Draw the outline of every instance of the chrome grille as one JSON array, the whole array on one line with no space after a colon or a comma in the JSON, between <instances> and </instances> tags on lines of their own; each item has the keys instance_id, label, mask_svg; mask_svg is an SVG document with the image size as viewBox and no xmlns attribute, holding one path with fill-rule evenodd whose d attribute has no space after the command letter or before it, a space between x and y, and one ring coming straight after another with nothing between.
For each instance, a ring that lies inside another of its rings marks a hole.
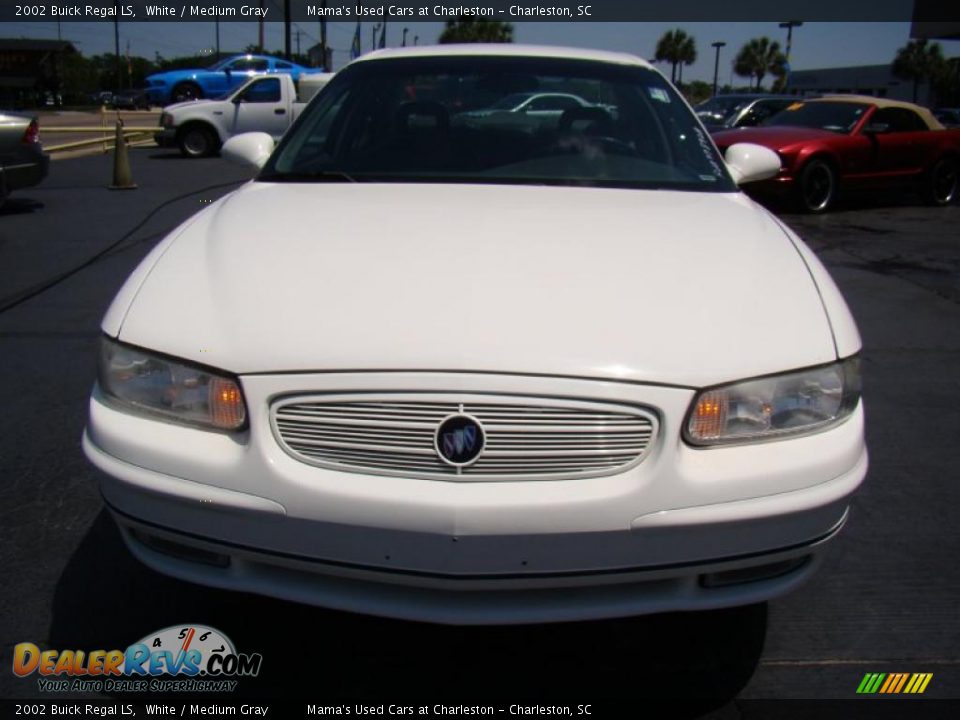
<instances>
[{"instance_id":1,"label":"chrome grille","mask_svg":"<svg viewBox=\"0 0 960 720\"><path fill-rule=\"evenodd\" d=\"M287 397L275 403L270 411L274 434L285 451L302 462L343 471L450 480L567 479L614 474L641 462L657 433L656 415L641 408L584 401L508 397L501 402L496 397L469 395L399 395ZM470 415L482 424L486 438L484 450L473 464L462 468L452 467L438 458L434 443L437 428L446 417L461 413Z\"/></svg>"}]
</instances>

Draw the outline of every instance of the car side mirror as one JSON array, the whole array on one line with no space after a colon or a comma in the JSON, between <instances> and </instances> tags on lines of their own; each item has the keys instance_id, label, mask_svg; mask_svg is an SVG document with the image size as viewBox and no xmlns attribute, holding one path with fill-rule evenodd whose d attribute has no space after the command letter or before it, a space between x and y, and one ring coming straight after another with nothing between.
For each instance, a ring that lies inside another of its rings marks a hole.
<instances>
[{"instance_id":1,"label":"car side mirror","mask_svg":"<svg viewBox=\"0 0 960 720\"><path fill-rule=\"evenodd\" d=\"M890 129L889 123L868 123L863 130L864 134L880 134L887 133Z\"/></svg>"},{"instance_id":2,"label":"car side mirror","mask_svg":"<svg viewBox=\"0 0 960 720\"><path fill-rule=\"evenodd\" d=\"M737 185L768 179L778 174L781 167L779 156L772 150L763 146L751 143L736 143L727 148L724 157L728 169Z\"/></svg>"},{"instance_id":3,"label":"car side mirror","mask_svg":"<svg viewBox=\"0 0 960 720\"><path fill-rule=\"evenodd\" d=\"M261 132L251 132L237 135L227 140L222 147L221 154L227 160L240 165L252 166L259 169L264 166L274 149L274 140L269 134Z\"/></svg>"}]
</instances>

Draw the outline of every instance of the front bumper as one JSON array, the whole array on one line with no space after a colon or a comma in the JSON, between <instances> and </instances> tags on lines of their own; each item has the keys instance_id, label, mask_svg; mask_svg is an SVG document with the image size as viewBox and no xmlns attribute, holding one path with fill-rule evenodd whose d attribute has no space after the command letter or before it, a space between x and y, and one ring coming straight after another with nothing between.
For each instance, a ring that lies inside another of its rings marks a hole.
<instances>
[{"instance_id":1,"label":"front bumper","mask_svg":"<svg viewBox=\"0 0 960 720\"><path fill-rule=\"evenodd\" d=\"M516 623L575 620L727 606L764 600L794 588L814 571L822 546L844 525L848 498L865 476L867 459L862 439L862 410L829 432L777 443L703 450L679 442L679 423L693 395L691 390L572 380L431 374L331 374L308 376L254 376L241 379L251 412L250 430L236 437L157 422L113 409L95 391L84 446L88 458L105 473L101 490L133 554L157 570L195 582L377 615L447 623ZM404 388L519 393L643 403L661 411L661 434L650 455L640 465L616 475L581 480L465 483L341 473L299 463L277 447L266 421L271 399L286 392L396 388L398 380Z\"/></svg>"},{"instance_id":2,"label":"front bumper","mask_svg":"<svg viewBox=\"0 0 960 720\"><path fill-rule=\"evenodd\" d=\"M163 128L155 134L154 138L157 145L162 148L171 148L176 147L176 128Z\"/></svg>"}]
</instances>

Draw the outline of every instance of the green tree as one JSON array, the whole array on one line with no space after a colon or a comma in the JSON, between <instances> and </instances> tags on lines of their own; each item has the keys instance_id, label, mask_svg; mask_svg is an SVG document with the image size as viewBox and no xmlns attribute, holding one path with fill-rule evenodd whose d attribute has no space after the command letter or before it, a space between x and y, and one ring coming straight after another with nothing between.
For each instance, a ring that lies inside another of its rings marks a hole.
<instances>
[{"instance_id":1,"label":"green tree","mask_svg":"<svg viewBox=\"0 0 960 720\"><path fill-rule=\"evenodd\" d=\"M439 38L439 43L443 44L456 43L509 43L513 42L514 27L511 23L483 19L459 15L454 20L446 21L444 29Z\"/></svg>"},{"instance_id":2,"label":"green tree","mask_svg":"<svg viewBox=\"0 0 960 720\"><path fill-rule=\"evenodd\" d=\"M703 81L695 80L686 84L683 88L683 94L691 105L696 105L708 99L712 96L712 84Z\"/></svg>"},{"instance_id":3,"label":"green tree","mask_svg":"<svg viewBox=\"0 0 960 720\"><path fill-rule=\"evenodd\" d=\"M945 61L942 71L933 80L934 91L938 105L948 107L957 107L960 103L960 57L955 57Z\"/></svg>"},{"instance_id":4,"label":"green tree","mask_svg":"<svg viewBox=\"0 0 960 720\"><path fill-rule=\"evenodd\" d=\"M919 85L925 81L936 81L947 73L948 64L942 53L942 49L939 43L929 44L927 39L912 40L905 46L898 49L892 65L892 72L896 77L913 82L913 101L917 102Z\"/></svg>"},{"instance_id":5,"label":"green tree","mask_svg":"<svg viewBox=\"0 0 960 720\"><path fill-rule=\"evenodd\" d=\"M682 66L692 64L697 59L695 40L683 30L678 28L664 33L657 42L654 58L655 62L665 62L671 64L671 82L678 83L677 68L680 67L680 74L682 80Z\"/></svg>"},{"instance_id":6,"label":"green tree","mask_svg":"<svg viewBox=\"0 0 960 720\"><path fill-rule=\"evenodd\" d=\"M684 65L692 65L697 60L697 52L695 40L692 36L687 36L680 45L679 50L680 61L678 67L678 76L677 80L678 84L682 86L682 73Z\"/></svg>"},{"instance_id":7,"label":"green tree","mask_svg":"<svg viewBox=\"0 0 960 720\"><path fill-rule=\"evenodd\" d=\"M761 90L762 82L767 73L771 73L782 80L786 73L786 58L780 48L779 43L766 37L760 37L751 39L743 45L734 60L734 71L738 76L751 78L751 88L753 78L756 78L756 89Z\"/></svg>"}]
</instances>

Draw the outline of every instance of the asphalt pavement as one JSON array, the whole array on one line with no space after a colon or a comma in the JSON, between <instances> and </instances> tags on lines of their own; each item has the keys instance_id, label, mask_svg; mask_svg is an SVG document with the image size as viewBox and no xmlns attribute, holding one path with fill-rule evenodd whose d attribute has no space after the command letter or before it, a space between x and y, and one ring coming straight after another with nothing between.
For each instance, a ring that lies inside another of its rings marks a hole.
<instances>
[{"instance_id":1,"label":"asphalt pavement","mask_svg":"<svg viewBox=\"0 0 960 720\"><path fill-rule=\"evenodd\" d=\"M740 700L771 698L851 698L866 672L933 672L926 698L960 698L960 538L956 518L960 500L957 466L960 411L960 207L928 208L909 198L873 198L820 217L783 215L824 260L854 311L864 339L863 370L871 469L845 527L816 578L795 593L766 604L716 612L660 615L616 621L506 628L450 628L364 617L194 586L156 574L130 558L100 500L96 475L78 447L94 372L99 321L121 282L158 239L199 208L251 174L217 159L190 161L154 148L131 152L136 191L110 191L111 158L99 156L57 162L44 185L14 194L0 213L0 309L0 383L0 640L0 698L42 697L35 680L19 680L8 670L14 644L29 641L48 648L120 648L153 631L186 621L224 629L239 647L264 654L264 672L238 689L239 696L274 697L312 692L385 699L442 692L470 697L582 699L617 697L699 697L721 717L739 717Z\"/></svg>"}]
</instances>

